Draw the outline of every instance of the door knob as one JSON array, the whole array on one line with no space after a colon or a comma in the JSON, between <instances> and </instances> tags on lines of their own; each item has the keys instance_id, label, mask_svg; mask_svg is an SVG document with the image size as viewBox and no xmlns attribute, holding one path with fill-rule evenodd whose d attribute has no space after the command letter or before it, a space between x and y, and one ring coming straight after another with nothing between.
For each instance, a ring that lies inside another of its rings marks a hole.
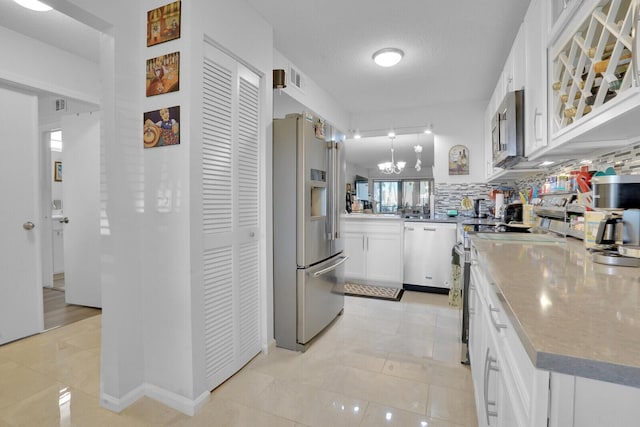
<instances>
[{"instance_id":1,"label":"door knob","mask_svg":"<svg viewBox=\"0 0 640 427\"><path fill-rule=\"evenodd\" d=\"M62 218L58 221L61 223L69 223L69 218L67 217L63 217L65 218Z\"/></svg>"},{"instance_id":2,"label":"door knob","mask_svg":"<svg viewBox=\"0 0 640 427\"><path fill-rule=\"evenodd\" d=\"M23 224L23 228L26 230L31 230L36 227L34 223L29 221Z\"/></svg>"}]
</instances>

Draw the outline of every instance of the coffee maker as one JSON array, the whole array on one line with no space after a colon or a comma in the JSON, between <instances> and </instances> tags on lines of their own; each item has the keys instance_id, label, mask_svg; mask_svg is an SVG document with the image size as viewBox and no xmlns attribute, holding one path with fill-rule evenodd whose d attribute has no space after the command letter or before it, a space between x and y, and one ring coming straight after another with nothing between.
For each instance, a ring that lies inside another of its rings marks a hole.
<instances>
[{"instance_id":1,"label":"coffee maker","mask_svg":"<svg viewBox=\"0 0 640 427\"><path fill-rule=\"evenodd\" d=\"M593 194L593 209L606 211L605 217L599 224L595 238L596 246L593 250L593 261L602 264L624 266L640 267L640 176L594 176L592 180Z\"/></svg>"}]
</instances>

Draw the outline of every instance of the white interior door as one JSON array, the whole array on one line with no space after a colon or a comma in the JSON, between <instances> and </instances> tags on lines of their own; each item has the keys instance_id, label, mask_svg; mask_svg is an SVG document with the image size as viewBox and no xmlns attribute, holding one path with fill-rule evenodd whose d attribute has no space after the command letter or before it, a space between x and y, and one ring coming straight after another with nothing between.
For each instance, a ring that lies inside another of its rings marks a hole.
<instances>
[{"instance_id":1,"label":"white interior door","mask_svg":"<svg viewBox=\"0 0 640 427\"><path fill-rule=\"evenodd\" d=\"M63 214L69 221L64 224L64 241L65 287L66 303L94 307L101 307L100 255L100 114L95 112L62 117L61 125L63 144Z\"/></svg>"},{"instance_id":2,"label":"white interior door","mask_svg":"<svg viewBox=\"0 0 640 427\"><path fill-rule=\"evenodd\" d=\"M41 240L39 225L41 221L39 188L40 182L38 138L38 106L36 97L0 88L0 126L3 136L3 153L0 157L0 196L2 201L0 208L0 344L4 343L43 331L43 309L40 248Z\"/></svg>"}]
</instances>

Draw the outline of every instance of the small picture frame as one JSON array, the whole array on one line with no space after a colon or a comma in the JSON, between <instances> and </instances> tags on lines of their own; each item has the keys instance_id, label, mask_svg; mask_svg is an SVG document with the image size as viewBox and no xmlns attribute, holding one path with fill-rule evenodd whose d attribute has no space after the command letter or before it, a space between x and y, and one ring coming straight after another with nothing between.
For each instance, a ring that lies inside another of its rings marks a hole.
<instances>
[{"instance_id":1,"label":"small picture frame","mask_svg":"<svg viewBox=\"0 0 640 427\"><path fill-rule=\"evenodd\" d=\"M54 164L54 181L57 182L62 182L62 162L60 161L55 161Z\"/></svg>"},{"instance_id":2,"label":"small picture frame","mask_svg":"<svg viewBox=\"0 0 640 427\"><path fill-rule=\"evenodd\" d=\"M174 52L172 53L149 59L146 62L146 97L178 91L179 87L180 52Z\"/></svg>"},{"instance_id":3,"label":"small picture frame","mask_svg":"<svg viewBox=\"0 0 640 427\"><path fill-rule=\"evenodd\" d=\"M166 42L172 40L180 38L181 18L181 1L175 1L164 6L148 11L147 16L147 47Z\"/></svg>"},{"instance_id":4,"label":"small picture frame","mask_svg":"<svg viewBox=\"0 0 640 427\"><path fill-rule=\"evenodd\" d=\"M467 147L463 145L454 145L449 151L449 175L469 175L469 151Z\"/></svg>"},{"instance_id":5,"label":"small picture frame","mask_svg":"<svg viewBox=\"0 0 640 427\"><path fill-rule=\"evenodd\" d=\"M180 134L179 130L180 114L180 106L167 107L143 113L143 137L144 149L164 146L176 145L180 145Z\"/></svg>"}]
</instances>

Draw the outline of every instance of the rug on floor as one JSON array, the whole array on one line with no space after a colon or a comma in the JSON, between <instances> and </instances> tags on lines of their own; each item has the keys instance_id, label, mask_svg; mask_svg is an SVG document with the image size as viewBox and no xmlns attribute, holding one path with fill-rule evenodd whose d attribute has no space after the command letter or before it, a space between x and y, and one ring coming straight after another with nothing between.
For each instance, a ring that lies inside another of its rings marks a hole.
<instances>
[{"instance_id":1,"label":"rug on floor","mask_svg":"<svg viewBox=\"0 0 640 427\"><path fill-rule=\"evenodd\" d=\"M404 291L401 289L377 286L349 283L345 283L344 288L344 295L371 298L395 301L400 301Z\"/></svg>"}]
</instances>

